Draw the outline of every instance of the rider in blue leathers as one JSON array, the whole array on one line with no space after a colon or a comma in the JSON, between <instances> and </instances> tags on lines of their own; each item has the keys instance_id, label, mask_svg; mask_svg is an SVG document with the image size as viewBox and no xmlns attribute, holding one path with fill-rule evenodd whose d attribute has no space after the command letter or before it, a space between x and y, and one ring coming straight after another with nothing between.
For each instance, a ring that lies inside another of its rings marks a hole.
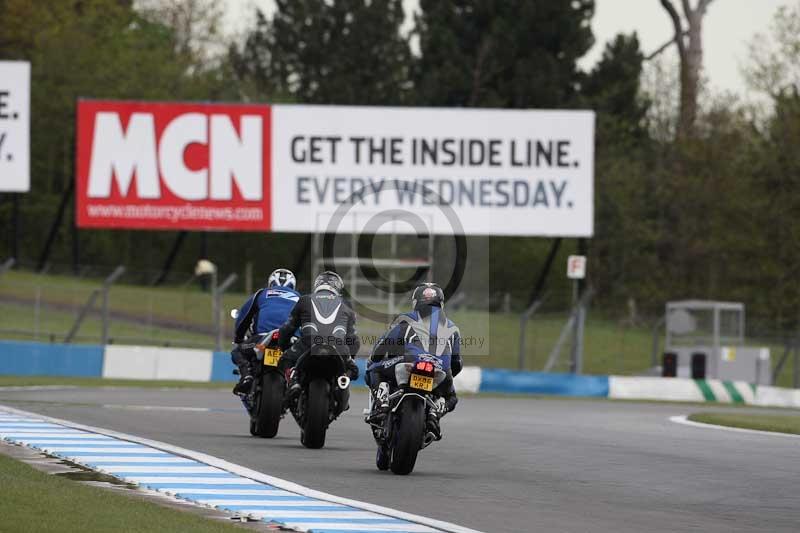
<instances>
[{"instance_id":1,"label":"rider in blue leathers","mask_svg":"<svg viewBox=\"0 0 800 533\"><path fill-rule=\"evenodd\" d=\"M374 348L368 362L369 371L365 374L365 380L374 395L373 411L367 418L379 416L388 409L389 384L394 380L394 365L397 357L425 353L437 356L442 363L442 369L448 373L444 382L437 387L437 392L441 397L440 410L427 422L430 428L440 439L439 419L447 413L455 409L458 400L453 383L453 377L459 374L463 366L460 350L460 333L458 327L444 314L444 295L442 289L434 283L424 283L415 289L412 296L413 311L398 316Z\"/></svg>"},{"instance_id":2,"label":"rider in blue leathers","mask_svg":"<svg viewBox=\"0 0 800 533\"><path fill-rule=\"evenodd\" d=\"M252 364L255 358L255 352L250 348L243 348L239 345L249 336L268 332L277 329L286 322L300 295L295 289L296 285L296 279L293 273L286 269L277 269L269 276L266 287L258 290L248 299L240 309L236 320L234 338L235 347L231 353L232 362L239 368L240 380L233 390L234 394L250 391L253 369Z\"/></svg>"}]
</instances>

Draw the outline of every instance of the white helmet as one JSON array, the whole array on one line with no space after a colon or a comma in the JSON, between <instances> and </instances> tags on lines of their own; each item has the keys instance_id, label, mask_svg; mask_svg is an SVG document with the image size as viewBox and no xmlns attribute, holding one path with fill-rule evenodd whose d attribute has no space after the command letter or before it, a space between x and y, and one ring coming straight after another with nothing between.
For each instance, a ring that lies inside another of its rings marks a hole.
<instances>
[{"instance_id":1,"label":"white helmet","mask_svg":"<svg viewBox=\"0 0 800 533\"><path fill-rule=\"evenodd\" d=\"M272 272L268 278L267 287L270 288L278 286L285 287L292 289L295 289L296 285L296 279L294 274L290 270L279 268Z\"/></svg>"}]
</instances>

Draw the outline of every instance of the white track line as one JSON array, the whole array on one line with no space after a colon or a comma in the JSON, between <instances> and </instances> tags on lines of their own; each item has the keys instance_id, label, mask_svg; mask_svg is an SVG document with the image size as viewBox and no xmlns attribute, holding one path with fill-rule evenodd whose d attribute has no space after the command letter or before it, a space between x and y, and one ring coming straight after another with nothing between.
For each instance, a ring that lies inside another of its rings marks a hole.
<instances>
[{"instance_id":1,"label":"white track line","mask_svg":"<svg viewBox=\"0 0 800 533\"><path fill-rule=\"evenodd\" d=\"M695 427L741 433L752 434L766 436L777 437L800 438L800 435L796 434L757 430L725 426L698 422L689 420L686 415L668 417L671 422Z\"/></svg>"},{"instance_id":2,"label":"white track line","mask_svg":"<svg viewBox=\"0 0 800 533\"><path fill-rule=\"evenodd\" d=\"M5 411L17 416L31 417L80 430L98 433L148 446L193 459L211 466L219 468L240 476L263 483L307 497L353 507L390 517L426 525L450 533L482 533L479 531L450 523L413 514L365 502L337 496L305 487L296 483L262 473L224 460L210 455L161 442L110 430L76 423L14 408L0 404ZM224 484L228 481L238 481L240 484L242 480L226 480L222 478L193 478L192 482L201 480L205 483ZM186 482L185 477L179 481L166 477L148 481L161 483ZM147 482L142 479L133 478L132 481Z\"/></svg>"}]
</instances>

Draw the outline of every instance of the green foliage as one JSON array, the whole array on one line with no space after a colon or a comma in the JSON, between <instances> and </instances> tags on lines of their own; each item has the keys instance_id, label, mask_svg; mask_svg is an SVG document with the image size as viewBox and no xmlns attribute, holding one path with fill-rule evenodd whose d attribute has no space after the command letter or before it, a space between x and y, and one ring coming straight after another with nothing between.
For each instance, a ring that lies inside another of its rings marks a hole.
<instances>
[{"instance_id":1,"label":"green foliage","mask_svg":"<svg viewBox=\"0 0 800 533\"><path fill-rule=\"evenodd\" d=\"M211 0L149 1L88 0L40 2L1 0L0 57L32 61L32 192L22 199L23 263L36 262L63 191L73 178L73 144L76 97L356 104L400 104L518 108L586 108L596 110L595 235L590 244L589 277L596 290L595 305L611 318L625 314L636 325L635 307L645 317L662 313L665 300L689 297L745 301L750 325L790 332L800 324L798 191L800 171L800 99L797 92L799 10L786 8L776 20L773 36L755 42L748 72L754 85L775 105L755 121L738 101L706 102L692 139L674 139L676 106L663 97L678 94L667 76L644 97L643 55L636 35L620 35L607 44L601 59L590 72L581 72L575 63L593 44L590 22L595 7L592 0L421 0L413 31L404 35L402 0L278 0L273 17L257 12L241 46L221 43L217 28L219 11ZM525 303L551 243L542 238L469 238L470 262L465 278L474 299L495 310L508 292L516 310ZM205 241L192 232L175 260L174 271L188 272L204 249L224 273L243 271L245 262L253 262L257 281L278 264L297 270L302 284L311 277L307 235L209 234ZM175 232L80 231L81 262L111 267L124 262L131 271L148 271L139 281L153 281L175 239ZM555 309L568 307L571 292L563 274L564 257L575 250L574 242L565 240L549 281ZM72 240L69 206L50 261L69 263ZM441 269L456 252L437 238ZM10 202L0 202L0 221L10 220ZM10 255L6 240L0 243L0 260Z\"/></svg>"},{"instance_id":2,"label":"green foliage","mask_svg":"<svg viewBox=\"0 0 800 533\"><path fill-rule=\"evenodd\" d=\"M23 0L5 0L0 38L0 51L5 57L29 60L32 66L31 171L33 193L21 197L21 222L24 245L19 261L36 261L63 192L74 178L75 105L78 98L209 100L234 97L225 65L208 69L205 58L177 49L176 31L146 13L142 14L132 8L129 1L105 0L30 2ZM170 240L163 234L155 236L140 233L103 231L83 233L83 256L95 262L117 255L138 255L146 243L165 248ZM69 261L69 220L74 216L70 207L60 230L51 261L64 263ZM0 216L8 217L10 208L4 205Z\"/></svg>"},{"instance_id":3,"label":"green foliage","mask_svg":"<svg viewBox=\"0 0 800 533\"><path fill-rule=\"evenodd\" d=\"M577 92L579 77L576 61L587 52L594 41L589 23L594 11L594 0L519 0L499 2L488 0L422 0L416 22L416 33L419 38L420 55L415 68L415 84L416 102L422 105L499 107L504 108L548 108L565 107L574 102Z\"/></svg>"},{"instance_id":4,"label":"green foliage","mask_svg":"<svg viewBox=\"0 0 800 533\"><path fill-rule=\"evenodd\" d=\"M401 0L343 0L335 2L320 0L278 0L274 17L268 21L261 12L257 13L257 25L251 32L241 53L233 50L233 61L241 78L251 82L264 96L281 95L303 103L346 104L402 104L406 97L410 51L408 43L399 32L405 17Z\"/></svg>"}]
</instances>

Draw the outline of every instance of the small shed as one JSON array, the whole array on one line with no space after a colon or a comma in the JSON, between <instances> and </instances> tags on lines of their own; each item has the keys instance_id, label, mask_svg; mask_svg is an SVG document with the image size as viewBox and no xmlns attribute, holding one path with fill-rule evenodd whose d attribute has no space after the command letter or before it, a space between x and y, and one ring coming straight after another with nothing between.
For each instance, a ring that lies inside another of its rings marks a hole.
<instances>
[{"instance_id":1,"label":"small shed","mask_svg":"<svg viewBox=\"0 0 800 533\"><path fill-rule=\"evenodd\" d=\"M689 377L699 379L707 378L742 381L759 384L769 384L771 377L770 353L768 348L745 346L745 307L743 303L733 302L698 300L669 301L666 305L666 336L663 372L665 376Z\"/></svg>"}]
</instances>

